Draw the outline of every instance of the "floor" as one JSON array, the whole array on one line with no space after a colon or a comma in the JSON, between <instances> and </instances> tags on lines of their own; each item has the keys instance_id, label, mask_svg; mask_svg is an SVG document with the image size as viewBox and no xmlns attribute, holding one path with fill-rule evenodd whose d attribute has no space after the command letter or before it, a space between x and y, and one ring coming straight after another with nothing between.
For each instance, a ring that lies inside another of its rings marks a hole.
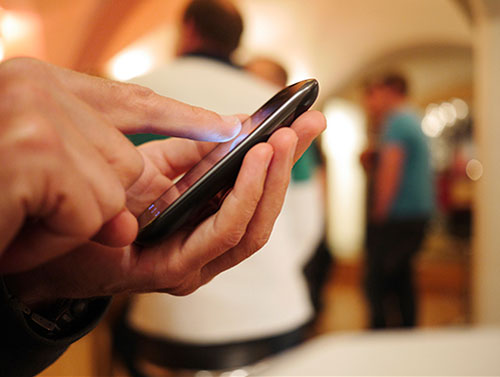
<instances>
[{"instance_id":1,"label":"floor","mask_svg":"<svg viewBox=\"0 0 500 377\"><path fill-rule=\"evenodd\" d=\"M420 327L434 327L460 325L468 323L470 319L469 306L469 248L467 243L439 235L429 237L415 264L419 299L418 323ZM316 327L318 333L345 331L361 331L367 328L367 311L361 285L362 279L362 264L360 260L347 262L339 262L331 272L329 280L324 292L324 308Z\"/></svg>"}]
</instances>

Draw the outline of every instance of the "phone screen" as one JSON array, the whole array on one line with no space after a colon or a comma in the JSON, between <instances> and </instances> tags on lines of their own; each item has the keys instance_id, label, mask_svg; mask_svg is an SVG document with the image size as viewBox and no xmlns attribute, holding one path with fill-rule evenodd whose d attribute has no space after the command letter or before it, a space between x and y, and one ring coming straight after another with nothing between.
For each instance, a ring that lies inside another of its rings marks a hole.
<instances>
[{"instance_id":1,"label":"phone screen","mask_svg":"<svg viewBox=\"0 0 500 377\"><path fill-rule=\"evenodd\" d=\"M180 179L177 183L167 190L164 194L148 207L146 211L139 217L139 226L142 227L150 223L178 198L190 187L219 162L230 152L233 150L261 124L268 116L274 112L282 102L278 100L273 103L269 103L257 111L250 117L242 123L242 127L240 132L236 137L229 141L218 145Z\"/></svg>"}]
</instances>

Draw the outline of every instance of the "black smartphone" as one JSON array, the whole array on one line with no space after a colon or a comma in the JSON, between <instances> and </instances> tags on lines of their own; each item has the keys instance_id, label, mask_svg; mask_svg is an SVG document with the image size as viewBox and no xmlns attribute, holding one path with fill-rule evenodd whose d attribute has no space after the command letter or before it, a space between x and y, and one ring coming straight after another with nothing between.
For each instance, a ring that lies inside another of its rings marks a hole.
<instances>
[{"instance_id":1,"label":"black smartphone","mask_svg":"<svg viewBox=\"0 0 500 377\"><path fill-rule=\"evenodd\" d=\"M240 134L231 140L218 145L171 187L166 191L138 217L139 231L135 242L140 245L151 245L170 235L184 226L201 221L203 213L207 214L207 210L214 198L222 198L224 193L233 186L245 154L256 144L267 141L273 132L281 127L290 126L296 118L310 108L317 98L319 87L318 82L314 79L308 79L287 87L275 95L243 123Z\"/></svg>"}]
</instances>

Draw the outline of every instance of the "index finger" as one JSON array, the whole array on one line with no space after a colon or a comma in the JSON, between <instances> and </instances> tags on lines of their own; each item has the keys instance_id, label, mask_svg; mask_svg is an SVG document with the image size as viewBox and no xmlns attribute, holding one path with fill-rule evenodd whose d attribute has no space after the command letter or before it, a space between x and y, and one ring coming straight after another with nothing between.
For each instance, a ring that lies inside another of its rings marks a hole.
<instances>
[{"instance_id":1,"label":"index finger","mask_svg":"<svg viewBox=\"0 0 500 377\"><path fill-rule=\"evenodd\" d=\"M62 86L88 104L124 133L152 133L208 141L223 141L230 140L239 133L241 126L239 118L235 116L224 116L202 108L189 105L157 94L151 89L134 84L122 83L88 75L44 63Z\"/></svg>"}]
</instances>

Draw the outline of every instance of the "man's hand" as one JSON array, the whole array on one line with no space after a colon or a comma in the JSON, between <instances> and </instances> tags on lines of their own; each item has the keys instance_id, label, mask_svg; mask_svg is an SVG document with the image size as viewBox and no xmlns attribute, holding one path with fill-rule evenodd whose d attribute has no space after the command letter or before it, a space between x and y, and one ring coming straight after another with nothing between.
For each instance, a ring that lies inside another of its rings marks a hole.
<instances>
[{"instance_id":1,"label":"man's hand","mask_svg":"<svg viewBox=\"0 0 500 377\"><path fill-rule=\"evenodd\" d=\"M195 230L179 232L154 248L141 249L131 244L137 233L136 216L172 184L173 179L187 170L212 148L214 144L176 139L152 143L137 151L121 132L153 132L208 141L230 140L240 130L240 121L234 117L227 118L162 97L145 88L96 78L59 68L31 59L17 59L0 64L0 114L3 118L0 133L0 193L0 206L3 216L0 223L0 273L6 274L10 290L29 304L56 298L100 296L126 291L162 291L185 295L255 252L266 242L282 204L293 163L326 126L324 117L319 112L307 112L290 127L276 132L267 143L257 145L247 154L231 194L227 196L218 212L204 221Z\"/></svg>"},{"instance_id":2,"label":"man's hand","mask_svg":"<svg viewBox=\"0 0 500 377\"><path fill-rule=\"evenodd\" d=\"M176 136L213 141L229 140L240 131L240 121L235 117L223 118L214 113L177 102L157 95L150 90L136 85L122 84L69 71L32 59L21 58L0 64L0 116L2 120L0 131L0 212L0 273L16 272L30 269L86 243L92 238L111 246L126 246L135 239L137 228L135 216L126 207L126 190L143 174L144 159L134 146L123 136L122 132L149 131Z\"/></svg>"},{"instance_id":3,"label":"man's hand","mask_svg":"<svg viewBox=\"0 0 500 377\"><path fill-rule=\"evenodd\" d=\"M313 140L325 127L325 119L319 112L307 112L294 122L291 128L280 129L267 141L252 148L246 156L233 189L225 199L219 211L207 219L192 231L180 231L157 246L142 249L134 245L112 248L93 242L83 246L35 270L9 277L9 285L22 295L23 300L29 303L60 297L85 297L125 292L161 291L179 295L190 293L219 273L235 265L261 248L268 238L282 205L292 166ZM212 144L176 139L145 144L140 150L144 157L145 167L142 176L128 191L127 206L135 215L139 214L168 187L172 184L172 180L195 164L212 148Z\"/></svg>"}]
</instances>

